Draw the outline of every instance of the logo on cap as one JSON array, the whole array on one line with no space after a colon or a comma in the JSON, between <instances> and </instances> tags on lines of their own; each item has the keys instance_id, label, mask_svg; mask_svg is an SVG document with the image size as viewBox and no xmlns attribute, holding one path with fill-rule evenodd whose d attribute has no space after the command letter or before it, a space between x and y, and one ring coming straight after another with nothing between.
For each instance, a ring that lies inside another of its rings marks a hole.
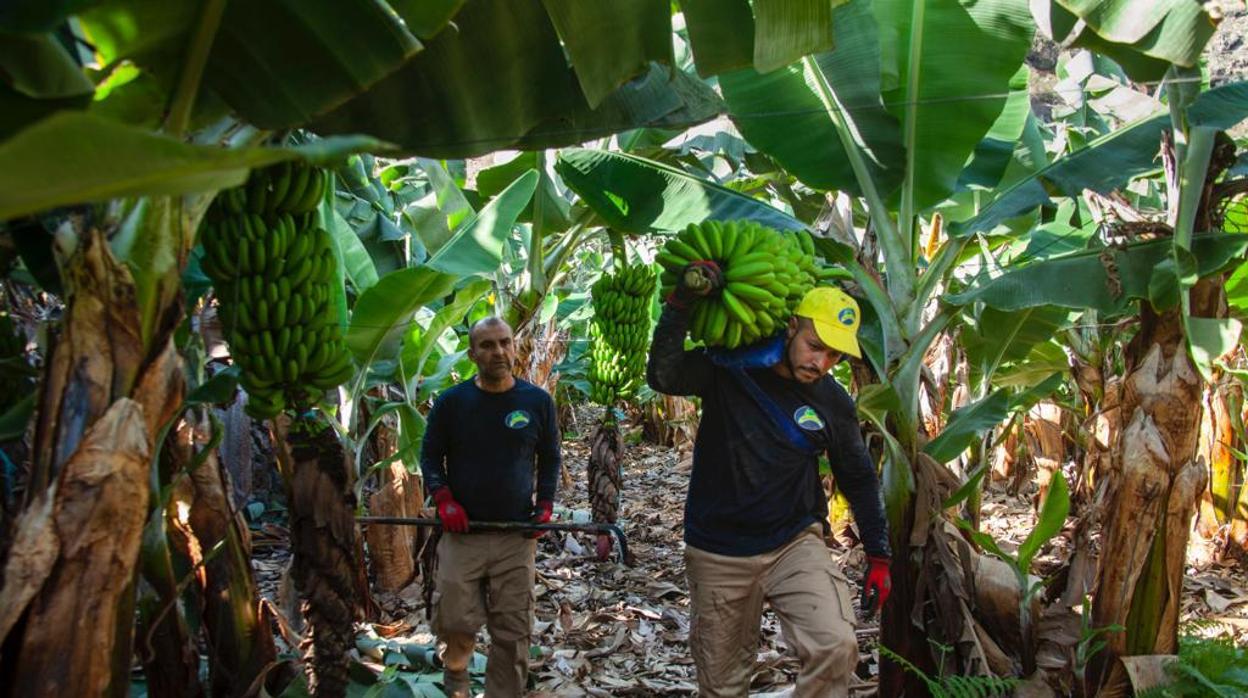
<instances>
[{"instance_id":1,"label":"logo on cap","mask_svg":"<svg viewBox=\"0 0 1248 698\"><path fill-rule=\"evenodd\" d=\"M852 326L855 321L855 312L853 308L847 308L842 309L838 314L838 319L843 325Z\"/></svg>"},{"instance_id":2,"label":"logo on cap","mask_svg":"<svg viewBox=\"0 0 1248 698\"><path fill-rule=\"evenodd\" d=\"M507 415L505 419L506 426L512 429L521 429L528 425L531 420L529 414L523 410L515 410Z\"/></svg>"},{"instance_id":3,"label":"logo on cap","mask_svg":"<svg viewBox=\"0 0 1248 698\"><path fill-rule=\"evenodd\" d=\"M824 423L815 410L809 406L803 405L796 410L794 414L794 418L797 424L803 429L810 431L821 431L824 427Z\"/></svg>"}]
</instances>

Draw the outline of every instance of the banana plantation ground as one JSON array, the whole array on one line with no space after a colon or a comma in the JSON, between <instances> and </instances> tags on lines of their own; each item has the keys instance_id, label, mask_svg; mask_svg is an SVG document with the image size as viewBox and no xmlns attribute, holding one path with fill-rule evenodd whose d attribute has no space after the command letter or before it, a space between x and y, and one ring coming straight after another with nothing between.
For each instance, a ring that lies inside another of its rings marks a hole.
<instances>
[{"instance_id":1,"label":"banana plantation ground","mask_svg":"<svg viewBox=\"0 0 1248 698\"><path fill-rule=\"evenodd\" d=\"M607 563L596 560L592 535L550 534L539 544L537 602L531 682L535 696L695 695L694 666L688 650L688 600L682 561L681 515L691 464L686 436L693 428L684 424L675 448L646 443L641 425L627 428L621 522L636 564L623 566L614 555ZM359 625L350 695L439 696L441 674L426 616L419 578L397 592L375 591L373 617ZM1189 552L1181 616L1185 632L1193 636L1229 636L1241 645L1248 640L1248 573L1235 561L1210 561L1208 545L1197 541ZM265 514L260 502L271 499L263 484L252 498L254 561L261 593L279 609L278 626L287 651L299 645L297 603L284 576L290 557L281 511ZM1010 552L1035 525L1034 484L1013 495L1007 481L990 484L983 505L982 528ZM764 617L751 697L791 696L798 661L783 642L777 620L769 611ZM587 435L576 430L594 422L598 409L578 409L564 441L564 456L573 487L560 493L561 510L587 512ZM857 616L860 657L853 696L875 696L879 666L879 619ZM854 542L851 536L828 541L832 556L858 585L865 555ZM1071 556L1070 528L1047 545L1037 560L1035 573L1046 577ZM482 690L487 635L483 632L472 671L477 691ZM1081 633L1081 628L1042 623L1041 635L1056 642L1062 633ZM1060 667L1065 658L1055 653L1046 659ZM1016 695L1052 695L1032 688Z\"/></svg>"}]
</instances>

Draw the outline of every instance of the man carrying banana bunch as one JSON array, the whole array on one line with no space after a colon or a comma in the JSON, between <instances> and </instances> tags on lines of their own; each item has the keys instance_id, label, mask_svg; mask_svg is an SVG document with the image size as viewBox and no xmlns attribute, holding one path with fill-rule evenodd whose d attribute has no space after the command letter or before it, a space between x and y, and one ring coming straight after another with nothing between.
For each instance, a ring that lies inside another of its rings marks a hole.
<instances>
[{"instance_id":1,"label":"man carrying banana bunch","mask_svg":"<svg viewBox=\"0 0 1248 698\"><path fill-rule=\"evenodd\" d=\"M480 625L486 624L491 642L486 670L486 695L492 698L524 695L527 678L530 636L533 619L536 541L532 535L515 532L471 532L471 520L549 522L560 468L560 436L553 402L547 391L513 376L514 351L512 330L505 321L493 316L475 323L470 330L468 356L478 367L478 375L442 393L429 412L421 456L421 469L444 529L437 547L437 567L431 625L443 646L444 683L448 696L462 698L470 693L468 669Z\"/></svg>"},{"instance_id":2,"label":"man carrying banana bunch","mask_svg":"<svg viewBox=\"0 0 1248 698\"><path fill-rule=\"evenodd\" d=\"M831 559L823 539L828 510L818 471L819 455L827 453L838 484L850 502L869 561L863 603L873 611L885 603L891 587L888 535L877 476L863 444L852 397L827 373L846 353L859 358L857 303L837 287L815 287L804 296L780 334L739 351L683 349L692 307L702 297L719 293L725 280L715 261L698 260L683 269L658 321L648 361L647 380L657 392L701 396L703 412L697 434L684 520L685 562L691 600L690 640L701 696L747 696L756 653L764 601L778 614L784 636L801 662L796 696L845 696L859 656L847 579Z\"/></svg>"}]
</instances>

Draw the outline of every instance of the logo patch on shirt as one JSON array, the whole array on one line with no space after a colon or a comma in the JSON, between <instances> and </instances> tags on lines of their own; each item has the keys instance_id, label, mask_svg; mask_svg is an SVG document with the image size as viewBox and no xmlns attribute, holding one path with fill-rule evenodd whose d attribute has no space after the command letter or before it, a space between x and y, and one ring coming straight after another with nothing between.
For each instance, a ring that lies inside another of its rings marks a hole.
<instances>
[{"instance_id":1,"label":"logo patch on shirt","mask_svg":"<svg viewBox=\"0 0 1248 698\"><path fill-rule=\"evenodd\" d=\"M815 410L809 406L803 405L796 410L793 417L800 428L810 431L819 431L823 429L825 425L823 421Z\"/></svg>"},{"instance_id":2,"label":"logo patch on shirt","mask_svg":"<svg viewBox=\"0 0 1248 698\"><path fill-rule=\"evenodd\" d=\"M523 410L516 410L509 413L505 418L505 423L508 428L519 430L527 426L531 421L529 414Z\"/></svg>"}]
</instances>

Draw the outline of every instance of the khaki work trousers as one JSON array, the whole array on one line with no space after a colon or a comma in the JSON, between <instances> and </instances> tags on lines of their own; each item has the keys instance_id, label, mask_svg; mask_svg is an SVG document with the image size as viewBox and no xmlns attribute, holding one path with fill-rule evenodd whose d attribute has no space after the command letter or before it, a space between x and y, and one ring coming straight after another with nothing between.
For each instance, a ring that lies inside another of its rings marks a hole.
<instances>
[{"instance_id":1,"label":"khaki work trousers","mask_svg":"<svg viewBox=\"0 0 1248 698\"><path fill-rule=\"evenodd\" d=\"M720 555L686 546L685 563L692 604L690 641L701 697L746 697L758 650L763 603L768 602L777 615L786 641L796 653L801 665L795 696L827 698L848 695L849 680L859 659L847 579L830 558L817 523L777 550L756 556L740 557Z\"/></svg>"},{"instance_id":2,"label":"khaki work trousers","mask_svg":"<svg viewBox=\"0 0 1248 698\"><path fill-rule=\"evenodd\" d=\"M442 655L447 693L454 698L469 695L468 666L473 654L477 632L484 623L491 639L486 672L486 698L510 698L524 695L528 670L529 648L533 616L536 540L515 532L457 534L444 532L437 546L438 563L433 597L432 630L445 645Z\"/></svg>"}]
</instances>

